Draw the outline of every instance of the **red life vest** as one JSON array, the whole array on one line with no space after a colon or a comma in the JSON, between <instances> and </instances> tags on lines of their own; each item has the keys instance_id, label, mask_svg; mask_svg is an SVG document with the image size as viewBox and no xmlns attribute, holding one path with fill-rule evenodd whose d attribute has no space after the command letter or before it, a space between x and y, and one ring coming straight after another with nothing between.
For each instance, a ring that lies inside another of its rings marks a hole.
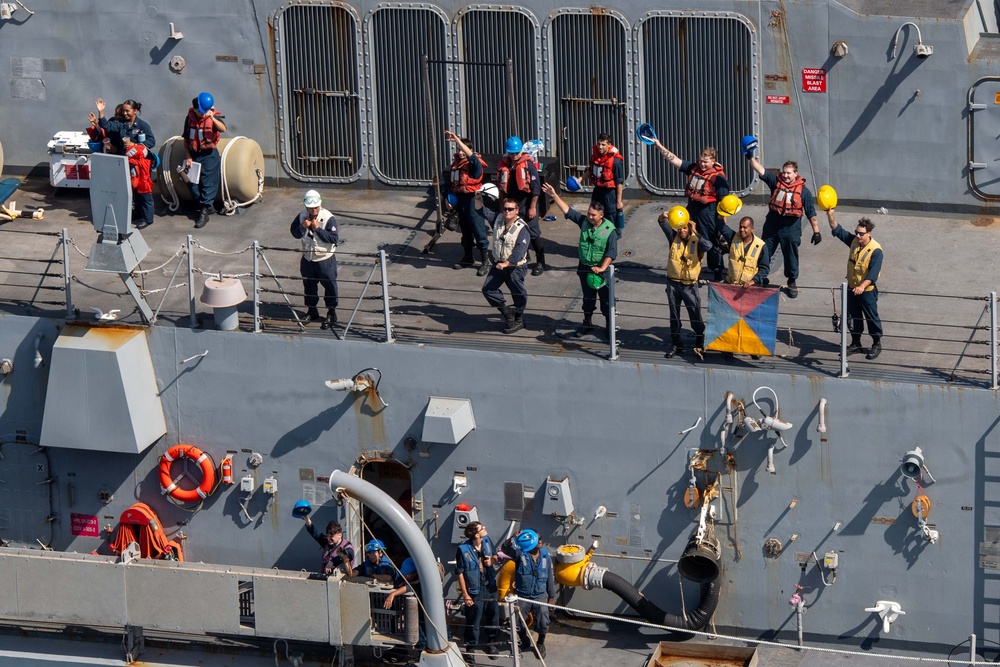
<instances>
[{"instance_id":1,"label":"red life vest","mask_svg":"<svg viewBox=\"0 0 1000 667\"><path fill-rule=\"evenodd\" d=\"M615 160L623 161L622 155L615 146L611 146L608 152L604 155L599 154L596 144L592 149L591 164L591 182L594 187L609 188L615 188L617 184L614 179L614 168Z\"/></svg>"},{"instance_id":2,"label":"red life vest","mask_svg":"<svg viewBox=\"0 0 1000 667\"><path fill-rule=\"evenodd\" d=\"M770 211L784 217L793 217L798 218L802 216L804 209L802 198L802 191L806 181L800 175L792 184L786 185L779 178L777 186L772 192L769 207Z\"/></svg>"},{"instance_id":3,"label":"red life vest","mask_svg":"<svg viewBox=\"0 0 1000 667\"><path fill-rule=\"evenodd\" d=\"M451 165L451 189L453 193L458 193L471 194L476 192L482 183L486 164L477 153L472 156L479 161L484 171L481 170L479 178L472 178L469 173L469 167L470 163L464 152L459 151L455 156Z\"/></svg>"},{"instance_id":4,"label":"red life vest","mask_svg":"<svg viewBox=\"0 0 1000 667\"><path fill-rule=\"evenodd\" d=\"M718 201L717 192L715 188L715 181L719 176L724 177L724 167L716 162L708 171L700 171L696 162L693 167L686 186L686 196L692 201L704 204L714 203Z\"/></svg>"},{"instance_id":5,"label":"red life vest","mask_svg":"<svg viewBox=\"0 0 1000 667\"><path fill-rule=\"evenodd\" d=\"M131 180L131 185L134 191L139 194L148 194L152 193L152 183L150 169L150 161L147 154L147 148L141 144L132 144L125 154L128 160Z\"/></svg>"},{"instance_id":6,"label":"red life vest","mask_svg":"<svg viewBox=\"0 0 1000 667\"><path fill-rule=\"evenodd\" d=\"M509 196L515 191L526 193L531 193L531 177L527 165L532 161L530 156L526 153L522 153L516 164L512 164L510 157L506 154L502 157L498 166L498 187L504 194ZM514 176L513 182L511 182L510 175L513 170Z\"/></svg>"},{"instance_id":7,"label":"red life vest","mask_svg":"<svg viewBox=\"0 0 1000 667\"><path fill-rule=\"evenodd\" d=\"M217 130L211 117L205 116L199 118L194 109L190 107L185 123L184 139L189 152L196 153L215 148L220 139L221 133Z\"/></svg>"}]
</instances>

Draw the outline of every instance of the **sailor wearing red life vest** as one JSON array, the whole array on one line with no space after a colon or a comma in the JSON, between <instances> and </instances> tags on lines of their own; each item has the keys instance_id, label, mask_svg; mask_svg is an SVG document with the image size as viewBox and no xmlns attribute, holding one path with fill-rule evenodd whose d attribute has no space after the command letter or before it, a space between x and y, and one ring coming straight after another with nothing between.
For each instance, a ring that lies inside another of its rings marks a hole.
<instances>
[{"instance_id":1,"label":"sailor wearing red life vest","mask_svg":"<svg viewBox=\"0 0 1000 667\"><path fill-rule=\"evenodd\" d=\"M214 106L214 97L206 92L202 92L194 99L185 119L183 135L186 156L185 167L189 168L194 161L201 165L201 175L198 183L189 183L189 187L198 207L199 216L194 227L201 228L206 225L213 210L221 178L221 157L216 147L221 138L221 133L227 130Z\"/></svg>"},{"instance_id":2,"label":"sailor wearing red life vest","mask_svg":"<svg viewBox=\"0 0 1000 667\"><path fill-rule=\"evenodd\" d=\"M765 219L761 235L767 247L770 258L774 258L776 249L780 245L783 259L787 293L791 299L799 295L796 281L799 274L799 247L802 235L801 217L804 213L808 218L813 231L811 242L814 246L822 241L812 193L805 185L805 180L799 175L797 162L785 161L778 176L768 171L753 155L754 147L744 149L744 153L754 170L771 191L769 210Z\"/></svg>"},{"instance_id":3,"label":"sailor wearing red life vest","mask_svg":"<svg viewBox=\"0 0 1000 667\"><path fill-rule=\"evenodd\" d=\"M456 148L450 170L451 174L450 191L455 197L462 237L463 258L452 267L458 269L474 266L473 248L477 248L480 253L480 264L477 274L484 277L489 269L488 256L488 240L484 218L476 209L475 194L482 184L486 163L476 151L469 139L461 138L451 131L444 131L446 140L455 144Z\"/></svg>"},{"instance_id":4,"label":"sailor wearing red life vest","mask_svg":"<svg viewBox=\"0 0 1000 667\"><path fill-rule=\"evenodd\" d=\"M602 133L597 136L597 141L592 150L589 178L593 188L591 201L603 204L605 217L613 221L619 238L624 227L623 204L624 162L621 152L612 144L610 134Z\"/></svg>"},{"instance_id":5,"label":"sailor wearing red life vest","mask_svg":"<svg viewBox=\"0 0 1000 667\"><path fill-rule=\"evenodd\" d=\"M535 252L537 262L530 273L534 276L541 275L545 268L545 257L537 207L540 193L540 180L538 170L530 155L523 150L523 143L518 136L510 136L505 143L505 153L501 158L498 166L497 183L503 197L514 199L518 203L520 217L527 225L529 231L531 247Z\"/></svg>"},{"instance_id":6,"label":"sailor wearing red life vest","mask_svg":"<svg viewBox=\"0 0 1000 667\"><path fill-rule=\"evenodd\" d=\"M133 222L136 228L141 230L153 224L154 207L152 193L151 164L149 157L149 150L143 143L132 143L129 135L123 135L122 140L128 161L131 184L133 191Z\"/></svg>"},{"instance_id":7,"label":"sailor wearing red life vest","mask_svg":"<svg viewBox=\"0 0 1000 667\"><path fill-rule=\"evenodd\" d=\"M654 145L668 162L688 177L684 192L688 198L687 209L691 219L695 224L698 236L711 244L712 248L708 253L707 269L709 278L716 281L723 281L725 276L723 257L735 233L717 215L716 206L729 192L729 186L723 166L717 162L718 151L712 147L705 147L701 152L697 161L682 160L679 156L664 147L658 140L654 140Z\"/></svg>"}]
</instances>

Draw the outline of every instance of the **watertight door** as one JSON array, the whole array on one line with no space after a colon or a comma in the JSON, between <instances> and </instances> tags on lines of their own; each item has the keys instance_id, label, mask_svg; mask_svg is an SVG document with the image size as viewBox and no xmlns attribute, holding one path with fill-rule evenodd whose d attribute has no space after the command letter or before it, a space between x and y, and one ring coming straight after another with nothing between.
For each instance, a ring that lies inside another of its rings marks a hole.
<instances>
[{"instance_id":1,"label":"watertight door","mask_svg":"<svg viewBox=\"0 0 1000 667\"><path fill-rule=\"evenodd\" d=\"M978 81L970 88L968 112L970 154L967 170L969 184L974 193L983 198L993 198L1000 197L1000 77L986 77Z\"/></svg>"},{"instance_id":2,"label":"watertight door","mask_svg":"<svg viewBox=\"0 0 1000 667\"><path fill-rule=\"evenodd\" d=\"M560 135L561 183L569 176L581 178L587 173L592 148L599 133L610 133L612 144L620 151L625 162L627 179L631 140L627 111L631 104L631 84L626 66L630 40L624 19L611 10L597 14L588 11L582 14L577 10L564 10L551 21L551 52L555 65L552 69L552 94L559 102L555 128ZM594 57L595 44L604 52L601 57Z\"/></svg>"},{"instance_id":3,"label":"watertight door","mask_svg":"<svg viewBox=\"0 0 1000 667\"><path fill-rule=\"evenodd\" d=\"M312 3L308 5L288 5L276 14L275 47L279 101L281 156L285 168L295 177L308 182L344 183L358 180L367 167L367 157L363 149L363 138L367 131L365 101L362 94L363 60L359 17L351 8L332 4Z\"/></svg>"}]
</instances>

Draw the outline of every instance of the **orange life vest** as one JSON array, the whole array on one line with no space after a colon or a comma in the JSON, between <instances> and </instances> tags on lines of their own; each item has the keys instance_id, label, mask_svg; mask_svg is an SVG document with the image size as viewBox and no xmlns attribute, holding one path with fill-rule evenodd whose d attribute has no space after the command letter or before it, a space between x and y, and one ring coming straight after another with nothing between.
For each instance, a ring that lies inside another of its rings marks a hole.
<instances>
[{"instance_id":1,"label":"orange life vest","mask_svg":"<svg viewBox=\"0 0 1000 667\"><path fill-rule=\"evenodd\" d=\"M804 211L804 207L801 194L805 184L804 178L798 177L792 184L787 185L779 180L776 188L773 190L769 204L769 210L783 217L801 217Z\"/></svg>"},{"instance_id":2,"label":"orange life vest","mask_svg":"<svg viewBox=\"0 0 1000 667\"><path fill-rule=\"evenodd\" d=\"M142 194L148 194L152 193L152 183L150 171L151 166L146 147L142 144L132 144L125 154L128 159L132 189L137 193Z\"/></svg>"},{"instance_id":3,"label":"orange life vest","mask_svg":"<svg viewBox=\"0 0 1000 667\"><path fill-rule=\"evenodd\" d=\"M714 203L718 201L717 192L715 186L715 180L719 177L725 177L724 169L721 164L716 163L708 171L701 171L695 162L689 176L685 192L687 197L692 201L704 204Z\"/></svg>"},{"instance_id":4,"label":"orange life vest","mask_svg":"<svg viewBox=\"0 0 1000 667\"><path fill-rule=\"evenodd\" d=\"M614 179L614 170L615 160L623 161L622 155L615 146L611 146L608 152L604 155L599 154L596 144L592 149L591 164L591 182L594 187L609 188L615 188L617 184Z\"/></svg>"},{"instance_id":5,"label":"orange life vest","mask_svg":"<svg viewBox=\"0 0 1000 667\"><path fill-rule=\"evenodd\" d=\"M482 183L486 164L477 153L472 156L479 161L483 169L478 178L472 178L469 173L469 167L470 163L464 152L461 151L456 154L451 165L451 188L453 193L458 193L471 194L476 192Z\"/></svg>"},{"instance_id":6,"label":"orange life vest","mask_svg":"<svg viewBox=\"0 0 1000 667\"><path fill-rule=\"evenodd\" d=\"M184 139L188 149L192 154L215 148L220 139L221 133L217 130L211 117L207 116L198 117L194 109L190 107L185 123L185 134Z\"/></svg>"},{"instance_id":7,"label":"orange life vest","mask_svg":"<svg viewBox=\"0 0 1000 667\"><path fill-rule=\"evenodd\" d=\"M530 155L523 152L515 165L507 154L501 158L498 167L498 187L506 195L510 196L514 190L526 193L531 193L531 176L527 166L532 161ZM515 173L513 182L510 177L511 172Z\"/></svg>"}]
</instances>

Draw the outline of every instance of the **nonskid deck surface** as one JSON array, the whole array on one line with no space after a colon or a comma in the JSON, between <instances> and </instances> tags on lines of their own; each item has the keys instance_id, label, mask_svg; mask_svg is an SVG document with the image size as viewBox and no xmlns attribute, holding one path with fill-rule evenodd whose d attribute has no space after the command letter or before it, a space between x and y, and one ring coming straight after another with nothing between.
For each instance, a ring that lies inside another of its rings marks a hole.
<instances>
[{"instance_id":1,"label":"nonskid deck surface","mask_svg":"<svg viewBox=\"0 0 1000 667\"><path fill-rule=\"evenodd\" d=\"M321 189L327 207L337 215L342 243L339 250L340 336L368 281L379 249L386 250L393 333L399 342L600 359L609 354L606 334L572 336L581 319L580 286L575 272L578 228L562 218L542 222L549 271L527 280L529 299L523 332L503 336L501 316L481 296L482 281L472 269L452 270L462 254L459 232L447 230L430 253L423 252L434 232L436 215L423 191ZM994 250L1000 242L1000 220L975 216L870 211L845 208L837 210L840 224L853 226L862 214L871 218L885 255L878 303L885 330L884 352L876 361L850 356L851 378L990 386L988 294L997 287ZM839 286L844 278L848 248L830 235L824 213L819 213L823 243L810 246L807 234L800 248L799 298L791 299L782 292L775 356L757 361L740 355L730 362L709 351L702 360L690 352L669 361L663 359L669 332L665 287L666 241L655 220L659 212L681 201L662 198L627 202L628 223L619 246L617 293L619 354L622 361L765 369L783 373L838 376L840 336L832 331L833 308L840 314ZM189 326L187 286L187 260L181 251L192 234L196 298L209 274L238 275L251 293L252 240L261 243L261 312L266 332L301 332L284 300L283 290L299 315L304 314L298 270L299 252L287 228L302 205L303 188L271 188L266 188L264 200L237 216L214 216L206 228L197 231L186 211L164 212L143 234L152 251L139 268L153 271L136 277L152 308L161 307L157 325ZM21 313L26 305L58 317L64 316L61 265L44 261L62 258L58 234L65 227L72 241L69 253L72 299L82 321L96 317L91 308L121 309L124 322L141 321L118 276L84 271L86 254L95 239L86 191L54 192L44 179L32 178L15 196L19 207L45 206L44 221L19 219L0 226L4 250L0 255L0 308ZM375 271L347 336L384 340L380 273ZM785 284L780 253L772 263L771 284ZM766 207L750 204L742 210L762 227ZM251 303L241 305L241 329L252 329ZM314 323L305 328L305 335L334 337ZM203 325L211 327L211 314L199 303ZM179 261L181 266L161 306L160 302ZM684 336L694 343L685 313ZM580 197L569 201L584 209L587 199ZM701 287L704 305L708 287Z\"/></svg>"}]
</instances>

